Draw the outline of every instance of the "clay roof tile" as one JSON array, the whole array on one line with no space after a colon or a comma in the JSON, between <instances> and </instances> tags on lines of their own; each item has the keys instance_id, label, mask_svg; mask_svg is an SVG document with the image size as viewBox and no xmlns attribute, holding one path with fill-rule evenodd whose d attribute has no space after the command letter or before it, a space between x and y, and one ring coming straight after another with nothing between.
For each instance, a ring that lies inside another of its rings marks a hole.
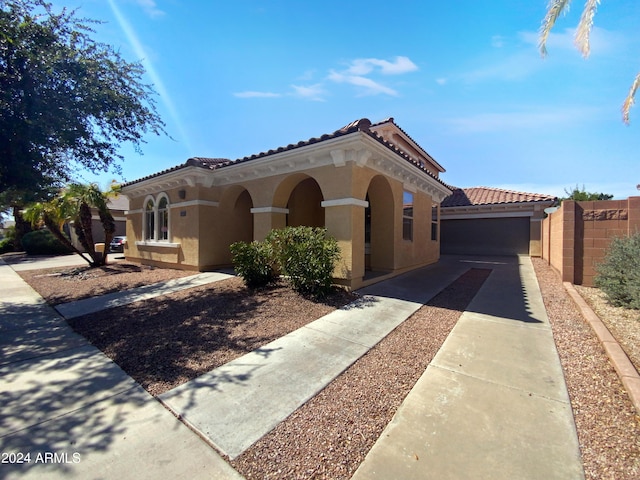
<instances>
[{"instance_id":1,"label":"clay roof tile","mask_svg":"<svg viewBox=\"0 0 640 480\"><path fill-rule=\"evenodd\" d=\"M471 188L456 188L450 196L444 199L441 205L443 207L454 207L501 204L516 203L541 202L548 202L557 200L557 197L544 194L521 192L509 190L487 187L473 187Z\"/></svg>"}]
</instances>

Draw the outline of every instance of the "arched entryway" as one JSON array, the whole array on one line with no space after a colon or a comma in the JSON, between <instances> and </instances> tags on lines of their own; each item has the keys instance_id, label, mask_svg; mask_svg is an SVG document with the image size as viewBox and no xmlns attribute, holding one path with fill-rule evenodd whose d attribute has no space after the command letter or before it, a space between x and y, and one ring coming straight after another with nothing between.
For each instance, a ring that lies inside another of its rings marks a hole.
<instances>
[{"instance_id":1,"label":"arched entryway","mask_svg":"<svg viewBox=\"0 0 640 480\"><path fill-rule=\"evenodd\" d=\"M365 232L364 238L365 244L364 252L365 256L365 270L376 272L388 272L394 270L394 206L393 193L387 179L379 175L372 178L367 191L366 199L369 204L365 209L365 220L364 224Z\"/></svg>"},{"instance_id":2,"label":"arched entryway","mask_svg":"<svg viewBox=\"0 0 640 480\"><path fill-rule=\"evenodd\" d=\"M300 226L325 227L325 214L324 209L321 205L323 199L323 195L320 187L316 180L304 174L295 174L288 177L278 187L274 200L274 205L287 209L286 222L286 226Z\"/></svg>"},{"instance_id":3,"label":"arched entryway","mask_svg":"<svg viewBox=\"0 0 640 480\"><path fill-rule=\"evenodd\" d=\"M253 202L250 194L243 186L233 186L223 193L219 208L220 221L217 226L220 230L218 238L221 238L220 246L224 251L225 260L230 262L231 258L229 247L231 244L239 241L250 243L254 238L254 232L253 217L251 210L253 207Z\"/></svg>"}]
</instances>

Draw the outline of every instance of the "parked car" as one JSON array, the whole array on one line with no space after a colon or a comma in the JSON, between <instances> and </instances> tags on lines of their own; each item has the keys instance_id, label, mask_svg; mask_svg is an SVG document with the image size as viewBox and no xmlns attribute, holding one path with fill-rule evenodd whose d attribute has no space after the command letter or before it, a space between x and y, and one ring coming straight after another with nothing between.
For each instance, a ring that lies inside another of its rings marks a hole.
<instances>
[{"instance_id":1,"label":"parked car","mask_svg":"<svg viewBox=\"0 0 640 480\"><path fill-rule=\"evenodd\" d=\"M124 245L126 244L126 240L127 240L126 236L114 236L109 246L109 252L116 253L124 253Z\"/></svg>"}]
</instances>

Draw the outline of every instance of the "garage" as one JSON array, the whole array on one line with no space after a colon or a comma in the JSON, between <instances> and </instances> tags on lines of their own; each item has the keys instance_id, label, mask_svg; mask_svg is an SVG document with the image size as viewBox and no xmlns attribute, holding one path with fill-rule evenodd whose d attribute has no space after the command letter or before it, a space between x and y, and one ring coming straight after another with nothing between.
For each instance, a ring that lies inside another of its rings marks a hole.
<instances>
[{"instance_id":1,"label":"garage","mask_svg":"<svg viewBox=\"0 0 640 480\"><path fill-rule=\"evenodd\" d=\"M506 255L529 254L530 240L530 220L527 216L518 218L492 218L470 219L450 219L441 221L441 253L447 254L498 255Z\"/></svg>"},{"instance_id":2,"label":"garage","mask_svg":"<svg viewBox=\"0 0 640 480\"><path fill-rule=\"evenodd\" d=\"M495 255L522 255L541 256L541 221L544 217L544 209L557 203L557 198L549 195L519 192L487 187L458 188L441 203L440 216L440 248L442 254Z\"/></svg>"}]
</instances>

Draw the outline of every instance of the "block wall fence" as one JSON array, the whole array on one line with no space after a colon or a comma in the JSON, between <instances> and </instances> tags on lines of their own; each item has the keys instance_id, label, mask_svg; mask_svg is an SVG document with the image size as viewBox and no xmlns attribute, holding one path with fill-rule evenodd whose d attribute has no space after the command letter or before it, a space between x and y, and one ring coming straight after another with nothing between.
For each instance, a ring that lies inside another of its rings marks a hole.
<instances>
[{"instance_id":1,"label":"block wall fence","mask_svg":"<svg viewBox=\"0 0 640 480\"><path fill-rule=\"evenodd\" d=\"M623 200L591 201L575 201L565 200L559 209L545 218L542 223L542 257L561 274L562 280L579 285L592 286L596 272L596 266L603 261L609 244L614 237L627 236L640 231L640 197L636 196Z\"/></svg>"}]
</instances>

